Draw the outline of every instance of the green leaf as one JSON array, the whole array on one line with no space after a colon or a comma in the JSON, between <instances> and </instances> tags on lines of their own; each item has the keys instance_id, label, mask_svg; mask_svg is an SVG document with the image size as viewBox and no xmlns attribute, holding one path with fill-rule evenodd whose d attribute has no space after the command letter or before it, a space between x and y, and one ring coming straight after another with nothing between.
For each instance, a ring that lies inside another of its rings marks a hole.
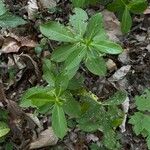
<instances>
[{"instance_id":1,"label":"green leaf","mask_svg":"<svg viewBox=\"0 0 150 150\"><path fill-rule=\"evenodd\" d=\"M81 122L78 126L82 131L87 132L94 132L98 130L100 126L99 123L94 122L94 123L90 121L88 122L84 123L86 124L81 124Z\"/></svg>"},{"instance_id":2,"label":"green leaf","mask_svg":"<svg viewBox=\"0 0 150 150\"><path fill-rule=\"evenodd\" d=\"M27 98L30 100L31 100L32 104L35 106L40 107L48 103L54 103L55 102L55 98L52 93L38 93L33 95Z\"/></svg>"},{"instance_id":3,"label":"green leaf","mask_svg":"<svg viewBox=\"0 0 150 150\"><path fill-rule=\"evenodd\" d=\"M66 100L64 104L63 103L63 108L66 114L70 116L71 117L75 117L75 118L80 116L81 112L81 108L79 102L76 101L70 93L65 93L65 100Z\"/></svg>"},{"instance_id":4,"label":"green leaf","mask_svg":"<svg viewBox=\"0 0 150 150\"><path fill-rule=\"evenodd\" d=\"M74 11L75 14L71 16L70 15L70 20L69 21L76 33L81 35L82 36L83 36L86 30L88 17L87 13L82 9L78 8L75 8Z\"/></svg>"},{"instance_id":5,"label":"green leaf","mask_svg":"<svg viewBox=\"0 0 150 150\"><path fill-rule=\"evenodd\" d=\"M136 13L141 13L146 9L148 5L147 0L131 0L129 4L128 3L128 8L129 8L131 12Z\"/></svg>"},{"instance_id":6,"label":"green leaf","mask_svg":"<svg viewBox=\"0 0 150 150\"><path fill-rule=\"evenodd\" d=\"M55 81L55 76L53 72L53 70L55 66L53 66L52 61L51 63L50 59L44 59L43 62L43 69L42 67L43 71L43 79L47 81L48 84L52 87L54 87Z\"/></svg>"},{"instance_id":7,"label":"green leaf","mask_svg":"<svg viewBox=\"0 0 150 150\"><path fill-rule=\"evenodd\" d=\"M83 45L79 46L78 47L78 48L69 55L65 62L65 70L70 70L78 66L79 66L79 65L86 53L86 47Z\"/></svg>"},{"instance_id":8,"label":"green leaf","mask_svg":"<svg viewBox=\"0 0 150 150\"><path fill-rule=\"evenodd\" d=\"M130 30L132 26L132 20L128 7L125 7L125 9L123 13L121 24L121 29L123 33L128 33Z\"/></svg>"},{"instance_id":9,"label":"green leaf","mask_svg":"<svg viewBox=\"0 0 150 150\"><path fill-rule=\"evenodd\" d=\"M78 45L76 44L74 45L64 45L59 47L55 50L53 51L51 59L52 61L61 62L65 61L70 54L75 50L77 49Z\"/></svg>"},{"instance_id":10,"label":"green leaf","mask_svg":"<svg viewBox=\"0 0 150 150\"><path fill-rule=\"evenodd\" d=\"M72 3L74 7L84 7L86 4L86 0L72 0Z\"/></svg>"},{"instance_id":11,"label":"green leaf","mask_svg":"<svg viewBox=\"0 0 150 150\"><path fill-rule=\"evenodd\" d=\"M116 133L112 130L108 130L107 132L107 129L104 133L104 137L103 141L105 146L109 149L115 149L116 147L117 141L116 137Z\"/></svg>"},{"instance_id":12,"label":"green leaf","mask_svg":"<svg viewBox=\"0 0 150 150\"><path fill-rule=\"evenodd\" d=\"M5 14L7 10L3 1L4 0L0 0L0 16L4 14L4 12Z\"/></svg>"},{"instance_id":13,"label":"green leaf","mask_svg":"<svg viewBox=\"0 0 150 150\"><path fill-rule=\"evenodd\" d=\"M55 83L55 88L57 95L59 95L67 89L69 81L69 79L67 75L63 73L61 73L57 75Z\"/></svg>"},{"instance_id":14,"label":"green leaf","mask_svg":"<svg viewBox=\"0 0 150 150\"><path fill-rule=\"evenodd\" d=\"M140 132L141 134L144 129L143 124L144 114L139 112L136 112L132 117L131 115L131 119L129 121L130 124L134 125L133 129L137 136L138 134L139 136Z\"/></svg>"},{"instance_id":15,"label":"green leaf","mask_svg":"<svg viewBox=\"0 0 150 150\"><path fill-rule=\"evenodd\" d=\"M78 65L73 68L69 70L68 68L68 70L64 69L63 71L64 75L68 76L69 80L71 80L74 76L79 68L79 65Z\"/></svg>"},{"instance_id":16,"label":"green leaf","mask_svg":"<svg viewBox=\"0 0 150 150\"><path fill-rule=\"evenodd\" d=\"M69 82L68 87L69 90L75 90L80 89L84 87L84 78L81 74L80 76L76 76L72 78Z\"/></svg>"},{"instance_id":17,"label":"green leaf","mask_svg":"<svg viewBox=\"0 0 150 150\"><path fill-rule=\"evenodd\" d=\"M102 53L114 54L118 54L122 52L123 50L120 45L117 44L111 41L107 40L104 41L95 42L94 41L91 45L97 50Z\"/></svg>"},{"instance_id":18,"label":"green leaf","mask_svg":"<svg viewBox=\"0 0 150 150\"><path fill-rule=\"evenodd\" d=\"M146 139L148 147L149 150L150 148L150 134Z\"/></svg>"},{"instance_id":19,"label":"green leaf","mask_svg":"<svg viewBox=\"0 0 150 150\"><path fill-rule=\"evenodd\" d=\"M51 21L50 21L46 23L41 25L40 28L41 33L48 38L52 40L54 40L64 42L75 42L75 39L73 33L67 28L61 24L57 22Z\"/></svg>"},{"instance_id":20,"label":"green leaf","mask_svg":"<svg viewBox=\"0 0 150 150\"><path fill-rule=\"evenodd\" d=\"M94 15L90 18L87 28L86 33L86 38L91 39L89 40L93 39L93 37L97 35L99 32L99 30L100 32L102 27L103 29L103 21L102 14L100 13L98 13Z\"/></svg>"},{"instance_id":21,"label":"green leaf","mask_svg":"<svg viewBox=\"0 0 150 150\"><path fill-rule=\"evenodd\" d=\"M128 0L113 0L113 2L107 5L107 9L113 12L117 12L117 14L119 17L119 19L121 19L124 11L125 10L125 6L126 8L128 4Z\"/></svg>"},{"instance_id":22,"label":"green leaf","mask_svg":"<svg viewBox=\"0 0 150 150\"><path fill-rule=\"evenodd\" d=\"M150 111L150 90L146 90L141 96L137 96L135 97L136 101L137 109L141 111Z\"/></svg>"},{"instance_id":23,"label":"green leaf","mask_svg":"<svg viewBox=\"0 0 150 150\"><path fill-rule=\"evenodd\" d=\"M27 90L23 95L20 102L20 106L23 107L31 107L29 106L33 107L37 107L34 105L33 104L30 98L31 97L34 95L40 94L39 95L42 93L46 93L51 89L44 87L46 88L42 87L37 87L39 86L35 87L34 87Z\"/></svg>"},{"instance_id":24,"label":"green leaf","mask_svg":"<svg viewBox=\"0 0 150 150\"><path fill-rule=\"evenodd\" d=\"M105 105L118 105L122 104L125 100L127 96L126 92L124 91L118 90L120 91L118 91L111 97L106 101L102 103Z\"/></svg>"},{"instance_id":25,"label":"green leaf","mask_svg":"<svg viewBox=\"0 0 150 150\"><path fill-rule=\"evenodd\" d=\"M7 13L4 14L0 16L0 25L1 27L5 27L5 28L9 27L13 28L19 26L19 25L23 25L27 22L20 17L13 15L12 14L7 12Z\"/></svg>"},{"instance_id":26,"label":"green leaf","mask_svg":"<svg viewBox=\"0 0 150 150\"><path fill-rule=\"evenodd\" d=\"M104 76L105 75L107 70L106 65L106 64L103 58L98 56L93 53L95 52L89 51L88 50L88 54L87 57L85 61L85 65L88 69L89 71L96 75L99 75Z\"/></svg>"},{"instance_id":27,"label":"green leaf","mask_svg":"<svg viewBox=\"0 0 150 150\"><path fill-rule=\"evenodd\" d=\"M52 111L52 127L55 133L59 138L63 139L63 138L66 134L68 129L67 128L67 124L64 112L62 107L55 104L55 105Z\"/></svg>"},{"instance_id":28,"label":"green leaf","mask_svg":"<svg viewBox=\"0 0 150 150\"><path fill-rule=\"evenodd\" d=\"M103 40L107 40L108 38L108 34L107 36L106 32L104 28L101 28L97 34L96 35L95 37L94 35L93 41L95 42L99 42Z\"/></svg>"},{"instance_id":29,"label":"green leaf","mask_svg":"<svg viewBox=\"0 0 150 150\"><path fill-rule=\"evenodd\" d=\"M4 136L9 133L10 129L6 123L1 121L0 122L0 138Z\"/></svg>"}]
</instances>

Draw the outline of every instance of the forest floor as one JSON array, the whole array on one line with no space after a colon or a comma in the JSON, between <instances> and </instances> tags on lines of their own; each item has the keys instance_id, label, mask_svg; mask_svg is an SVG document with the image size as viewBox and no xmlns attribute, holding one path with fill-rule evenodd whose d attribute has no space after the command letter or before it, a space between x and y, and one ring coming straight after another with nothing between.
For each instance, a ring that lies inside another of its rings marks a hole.
<instances>
[{"instance_id":1,"label":"forest floor","mask_svg":"<svg viewBox=\"0 0 150 150\"><path fill-rule=\"evenodd\" d=\"M34 110L30 109L22 110L26 113L31 115L30 120L20 116L21 114L18 104L23 93L29 88L38 85L42 85L46 83L42 80L42 59L51 54L53 48L57 46L57 42L49 41L42 45L38 44L41 43L42 36L38 28L41 23L51 19L66 23L72 10L71 5L67 0L58 0L57 4L51 3L53 8L49 10L38 5L38 12L35 8L37 15L34 19L31 14L35 11L28 12L26 8L28 0L19 1L19 0L10 1L12 0L6 0L7 5L11 12L28 20L27 24L11 29L0 29L0 46L3 51L0 55L0 74L1 78L0 80L3 86L1 84L1 93L0 97L7 97L7 99L11 100L11 106L5 106L12 110L12 115L9 116L9 124L11 127L11 134L6 138L5 142L1 142L0 149L5 149L4 146L8 143L12 143L15 149L25 150L29 148L32 138L38 134L38 126L33 123L33 121L37 120L41 123L43 128L47 129L50 123L49 120L49 116L42 115L34 120L32 114ZM117 18L115 18L114 14L106 11L102 5L86 7L86 11L90 14L94 14L94 12L100 12L104 13L105 27L110 35L111 39L120 43L124 49L122 54L116 56L109 55L104 58L107 60L108 73L106 77L99 77L81 69L81 71L85 76L85 83L86 87L100 98L105 99L107 98L115 92L116 88L120 87L124 89L128 92L129 106L129 110L126 116L132 115L136 109L134 102L134 97L140 94L145 89L150 88L150 9L142 15L135 15L133 18L133 25L130 33L126 35L121 35ZM91 143L100 144L101 136L101 132L89 133L82 132L76 128L73 128L63 140L59 140L55 146L52 146L41 148L41 150L55 149L60 150L64 149L73 150L82 150L90 149ZM130 124L127 123L129 118L127 117L125 129L126 131L122 133L120 128L117 131L120 135L122 150L147 150L147 147L144 138L135 135ZM2 94L3 89L6 94ZM30 15L31 19L28 19Z\"/></svg>"}]
</instances>

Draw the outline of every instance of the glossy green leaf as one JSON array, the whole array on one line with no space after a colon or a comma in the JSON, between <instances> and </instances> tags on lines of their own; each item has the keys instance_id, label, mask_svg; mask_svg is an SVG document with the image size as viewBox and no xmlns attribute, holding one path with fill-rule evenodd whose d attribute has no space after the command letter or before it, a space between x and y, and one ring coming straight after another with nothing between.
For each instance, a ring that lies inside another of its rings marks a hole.
<instances>
[{"instance_id":1,"label":"glossy green leaf","mask_svg":"<svg viewBox=\"0 0 150 150\"><path fill-rule=\"evenodd\" d=\"M102 53L114 54L118 54L122 52L123 50L120 45L117 44L111 41L107 40L104 41L95 42L94 41L91 45L97 50Z\"/></svg>"},{"instance_id":2,"label":"glossy green leaf","mask_svg":"<svg viewBox=\"0 0 150 150\"><path fill-rule=\"evenodd\" d=\"M86 53L86 47L84 46L78 46L78 48L69 55L65 62L65 68L66 70L70 70L76 67L76 66L80 66L79 65Z\"/></svg>"},{"instance_id":3,"label":"glossy green leaf","mask_svg":"<svg viewBox=\"0 0 150 150\"><path fill-rule=\"evenodd\" d=\"M1 121L0 122L0 138L4 136L9 133L10 129L6 123Z\"/></svg>"},{"instance_id":4,"label":"glossy green leaf","mask_svg":"<svg viewBox=\"0 0 150 150\"><path fill-rule=\"evenodd\" d=\"M40 28L41 33L48 38L52 40L54 40L64 42L75 42L75 39L73 33L67 28L61 24L57 22L51 21L50 21L46 23L41 25Z\"/></svg>"},{"instance_id":5,"label":"glossy green leaf","mask_svg":"<svg viewBox=\"0 0 150 150\"><path fill-rule=\"evenodd\" d=\"M100 13L96 13L98 14L93 15L90 19L88 24L86 34L86 38L92 40L90 39L94 39L92 38L97 35L99 32L99 30L100 32L102 27L103 29L103 21L102 14Z\"/></svg>"},{"instance_id":6,"label":"glossy green leaf","mask_svg":"<svg viewBox=\"0 0 150 150\"><path fill-rule=\"evenodd\" d=\"M75 8L74 11L75 14L71 16L70 15L70 20L69 21L76 33L82 36L83 36L86 30L88 17L87 13L82 9L78 8Z\"/></svg>"},{"instance_id":7,"label":"glossy green leaf","mask_svg":"<svg viewBox=\"0 0 150 150\"><path fill-rule=\"evenodd\" d=\"M132 26L132 20L128 7L125 7L125 9L123 13L121 24L121 29L123 33L128 33L130 30Z\"/></svg>"},{"instance_id":8,"label":"glossy green leaf","mask_svg":"<svg viewBox=\"0 0 150 150\"><path fill-rule=\"evenodd\" d=\"M89 71L96 75L104 76L105 75L107 70L106 65L106 64L103 58L93 54L95 52L89 51L88 50L88 54L87 57L85 61L85 65L88 69Z\"/></svg>"},{"instance_id":9,"label":"glossy green leaf","mask_svg":"<svg viewBox=\"0 0 150 150\"><path fill-rule=\"evenodd\" d=\"M58 62L62 62L66 60L69 55L75 50L77 49L78 45L77 44L75 45L64 45L57 48L55 48L57 49L53 51L52 55L51 60Z\"/></svg>"},{"instance_id":10,"label":"glossy green leaf","mask_svg":"<svg viewBox=\"0 0 150 150\"><path fill-rule=\"evenodd\" d=\"M136 13L140 13L144 12L144 11L147 7L148 5L147 0L131 0L129 4L128 3L128 8L129 8L131 12Z\"/></svg>"},{"instance_id":11,"label":"glossy green leaf","mask_svg":"<svg viewBox=\"0 0 150 150\"><path fill-rule=\"evenodd\" d=\"M19 25L23 25L27 22L21 18L21 17L13 15L10 13L6 13L0 16L0 26L5 28L9 27L13 28L19 26Z\"/></svg>"},{"instance_id":12,"label":"glossy green leaf","mask_svg":"<svg viewBox=\"0 0 150 150\"><path fill-rule=\"evenodd\" d=\"M68 129L67 128L67 124L64 112L62 107L57 105L55 105L52 111L52 127L55 133L59 138L63 139L63 138L66 134Z\"/></svg>"}]
</instances>

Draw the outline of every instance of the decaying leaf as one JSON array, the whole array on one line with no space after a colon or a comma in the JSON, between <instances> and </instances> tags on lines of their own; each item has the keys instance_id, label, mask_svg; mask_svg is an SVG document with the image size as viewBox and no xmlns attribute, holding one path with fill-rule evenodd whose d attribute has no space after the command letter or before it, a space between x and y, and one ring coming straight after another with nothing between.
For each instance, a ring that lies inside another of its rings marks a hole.
<instances>
[{"instance_id":1,"label":"decaying leaf","mask_svg":"<svg viewBox=\"0 0 150 150\"><path fill-rule=\"evenodd\" d=\"M21 44L16 40L10 37L7 37L4 41L4 43L1 50L1 53L7 53L18 52L21 46Z\"/></svg>"},{"instance_id":2,"label":"decaying leaf","mask_svg":"<svg viewBox=\"0 0 150 150\"><path fill-rule=\"evenodd\" d=\"M28 18L31 20L35 19L35 16L38 11L38 9L37 0L30 0L28 1L27 10L28 14Z\"/></svg>"},{"instance_id":3,"label":"decaying leaf","mask_svg":"<svg viewBox=\"0 0 150 150\"><path fill-rule=\"evenodd\" d=\"M131 69L131 65L127 65L122 67L114 73L109 79L109 81L118 81L123 79L130 70Z\"/></svg>"},{"instance_id":4,"label":"decaying leaf","mask_svg":"<svg viewBox=\"0 0 150 150\"><path fill-rule=\"evenodd\" d=\"M117 42L121 41L117 38L122 35L121 29L120 27L120 23L116 17L114 13L107 10L105 10L101 12L103 14L104 22L104 26L108 36L109 36L110 39L116 42Z\"/></svg>"},{"instance_id":5,"label":"decaying leaf","mask_svg":"<svg viewBox=\"0 0 150 150\"><path fill-rule=\"evenodd\" d=\"M36 149L48 146L55 145L57 143L58 139L54 133L51 126L50 128L49 126L49 128L40 133L39 137L30 144L30 149Z\"/></svg>"},{"instance_id":6,"label":"decaying leaf","mask_svg":"<svg viewBox=\"0 0 150 150\"><path fill-rule=\"evenodd\" d=\"M150 14L150 5L144 12L145 16L146 15Z\"/></svg>"},{"instance_id":7,"label":"decaying leaf","mask_svg":"<svg viewBox=\"0 0 150 150\"><path fill-rule=\"evenodd\" d=\"M2 46L1 50L0 52L3 53L11 53L18 52L20 48L24 46L29 47L36 47L37 43L35 40L31 39L31 37L27 36L19 36L13 33L9 33L5 36L7 36L5 39L2 35L0 38L0 43Z\"/></svg>"},{"instance_id":8,"label":"decaying leaf","mask_svg":"<svg viewBox=\"0 0 150 150\"><path fill-rule=\"evenodd\" d=\"M122 133L126 131L126 126L127 116L127 112L128 114L130 104L129 103L130 100L128 96L127 95L126 99L122 104L123 112L125 113L124 118L121 125L120 126L121 131Z\"/></svg>"},{"instance_id":9,"label":"decaying leaf","mask_svg":"<svg viewBox=\"0 0 150 150\"><path fill-rule=\"evenodd\" d=\"M107 59L109 60L106 62L107 67L110 72L114 71L117 67L115 62L111 59Z\"/></svg>"},{"instance_id":10,"label":"decaying leaf","mask_svg":"<svg viewBox=\"0 0 150 150\"><path fill-rule=\"evenodd\" d=\"M39 0L39 5L40 3L41 8L49 8L50 9L56 7L56 4L57 6L56 0Z\"/></svg>"}]
</instances>

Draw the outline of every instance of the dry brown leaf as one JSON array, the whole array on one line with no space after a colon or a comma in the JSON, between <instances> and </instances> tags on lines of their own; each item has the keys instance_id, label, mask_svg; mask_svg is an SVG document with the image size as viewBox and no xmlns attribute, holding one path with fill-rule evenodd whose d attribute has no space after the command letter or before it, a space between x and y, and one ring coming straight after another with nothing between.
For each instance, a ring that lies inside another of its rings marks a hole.
<instances>
[{"instance_id":1,"label":"dry brown leaf","mask_svg":"<svg viewBox=\"0 0 150 150\"><path fill-rule=\"evenodd\" d=\"M128 96L127 96L125 100L122 104L123 111L125 115L124 114L124 118L121 125L120 126L121 131L122 133L126 131L126 126L127 116L127 112L128 114L130 103L129 105L130 100Z\"/></svg>"},{"instance_id":2,"label":"dry brown leaf","mask_svg":"<svg viewBox=\"0 0 150 150\"><path fill-rule=\"evenodd\" d=\"M34 20L35 18L35 16L38 11L38 9L37 0L29 0L28 3L27 7L28 17L30 20Z\"/></svg>"},{"instance_id":3,"label":"dry brown leaf","mask_svg":"<svg viewBox=\"0 0 150 150\"><path fill-rule=\"evenodd\" d=\"M112 72L113 71L117 68L116 64L112 59L108 59L108 61L106 63L108 70Z\"/></svg>"},{"instance_id":4,"label":"dry brown leaf","mask_svg":"<svg viewBox=\"0 0 150 150\"><path fill-rule=\"evenodd\" d=\"M57 4L55 0L39 0L39 4L41 7L42 8L52 8L56 7Z\"/></svg>"},{"instance_id":5,"label":"dry brown leaf","mask_svg":"<svg viewBox=\"0 0 150 150\"><path fill-rule=\"evenodd\" d=\"M131 65L127 65L122 67L114 73L109 79L110 82L122 80L127 74L130 70L131 69Z\"/></svg>"},{"instance_id":6,"label":"dry brown leaf","mask_svg":"<svg viewBox=\"0 0 150 150\"><path fill-rule=\"evenodd\" d=\"M48 146L54 145L58 142L58 138L57 137L54 133L51 126L50 128L49 126L49 128L40 133L39 137L30 144L30 149L36 149Z\"/></svg>"},{"instance_id":7,"label":"dry brown leaf","mask_svg":"<svg viewBox=\"0 0 150 150\"><path fill-rule=\"evenodd\" d=\"M121 29L120 27L120 23L114 14L114 13L107 10L103 10L105 11L102 11L104 22L104 26L106 30L107 34L111 40L112 40L116 42L120 41L119 40L118 37L122 35Z\"/></svg>"},{"instance_id":8,"label":"dry brown leaf","mask_svg":"<svg viewBox=\"0 0 150 150\"><path fill-rule=\"evenodd\" d=\"M146 15L150 14L150 5L144 12L145 16Z\"/></svg>"},{"instance_id":9,"label":"dry brown leaf","mask_svg":"<svg viewBox=\"0 0 150 150\"><path fill-rule=\"evenodd\" d=\"M31 39L31 37L27 36L20 36L13 33L9 33L7 36L11 37L15 39L22 44L21 45L21 46L32 47L36 47L37 43L36 41Z\"/></svg>"},{"instance_id":10,"label":"dry brown leaf","mask_svg":"<svg viewBox=\"0 0 150 150\"><path fill-rule=\"evenodd\" d=\"M1 50L1 53L9 53L18 52L21 46L20 42L19 42L13 38L9 37L7 37L6 39L5 37L4 43Z\"/></svg>"}]
</instances>

